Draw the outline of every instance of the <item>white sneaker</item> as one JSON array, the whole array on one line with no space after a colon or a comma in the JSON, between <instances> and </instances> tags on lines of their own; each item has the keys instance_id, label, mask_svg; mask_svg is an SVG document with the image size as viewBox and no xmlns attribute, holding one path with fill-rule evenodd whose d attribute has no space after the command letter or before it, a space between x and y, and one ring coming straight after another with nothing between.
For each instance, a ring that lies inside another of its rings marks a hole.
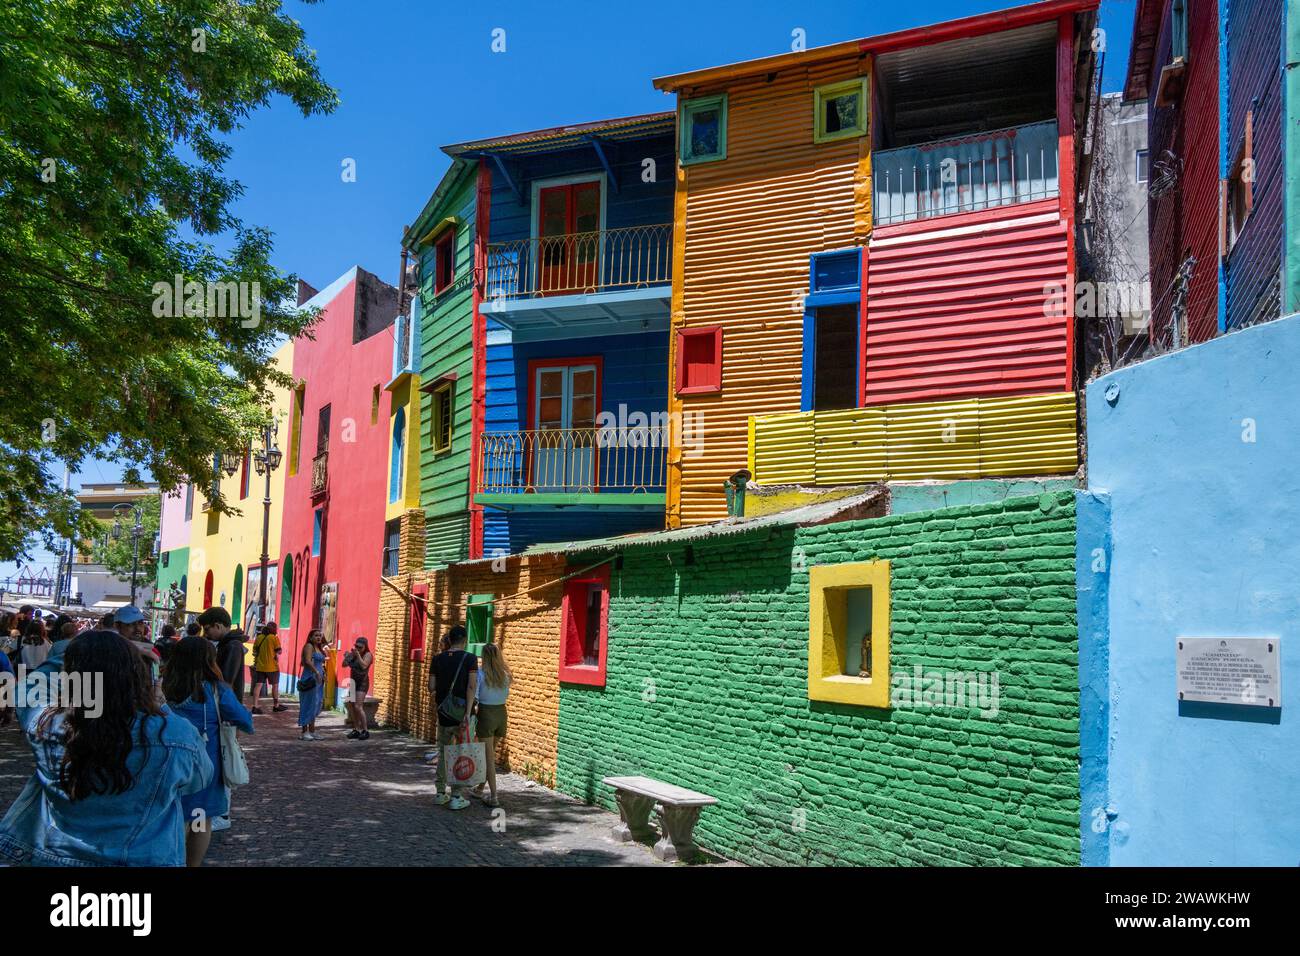
<instances>
[{"instance_id":1,"label":"white sneaker","mask_svg":"<svg viewBox=\"0 0 1300 956\"><path fill-rule=\"evenodd\" d=\"M451 802L452 798L446 793L438 793L435 799L435 803L439 805L445 805Z\"/></svg>"},{"instance_id":2,"label":"white sneaker","mask_svg":"<svg viewBox=\"0 0 1300 956\"><path fill-rule=\"evenodd\" d=\"M211 826L211 830L215 832L219 831L231 829L231 822L229 817L224 815L212 818Z\"/></svg>"},{"instance_id":3,"label":"white sneaker","mask_svg":"<svg viewBox=\"0 0 1300 956\"><path fill-rule=\"evenodd\" d=\"M461 796L457 796L450 799L448 806L450 810L461 810L467 808L470 804L468 800Z\"/></svg>"}]
</instances>

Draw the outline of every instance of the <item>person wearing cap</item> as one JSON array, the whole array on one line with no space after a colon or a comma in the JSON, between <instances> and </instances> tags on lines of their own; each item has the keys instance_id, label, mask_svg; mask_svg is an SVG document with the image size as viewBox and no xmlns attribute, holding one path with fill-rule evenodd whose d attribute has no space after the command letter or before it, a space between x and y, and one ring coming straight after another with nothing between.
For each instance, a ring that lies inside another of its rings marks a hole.
<instances>
[{"instance_id":1,"label":"person wearing cap","mask_svg":"<svg viewBox=\"0 0 1300 956\"><path fill-rule=\"evenodd\" d=\"M288 710L287 706L280 703L279 696L279 676L278 660L281 653L281 644L276 623L272 620L261 627L253 647L254 660L251 691L252 701L251 713L258 715L263 713L260 704L260 690L263 685L269 686L272 696L272 712L282 712Z\"/></svg>"},{"instance_id":2,"label":"person wearing cap","mask_svg":"<svg viewBox=\"0 0 1300 956\"><path fill-rule=\"evenodd\" d=\"M147 633L148 629L143 613L136 606L128 604L117 609L112 616L115 630L130 643L132 647L143 657L148 666L150 679L156 689L160 683L160 655L148 639Z\"/></svg>"}]
</instances>

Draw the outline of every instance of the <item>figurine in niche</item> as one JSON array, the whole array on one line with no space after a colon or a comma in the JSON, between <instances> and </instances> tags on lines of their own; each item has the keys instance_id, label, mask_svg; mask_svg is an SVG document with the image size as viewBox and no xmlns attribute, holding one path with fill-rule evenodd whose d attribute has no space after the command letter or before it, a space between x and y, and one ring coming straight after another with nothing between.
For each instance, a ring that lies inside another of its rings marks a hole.
<instances>
[{"instance_id":1,"label":"figurine in niche","mask_svg":"<svg viewBox=\"0 0 1300 956\"><path fill-rule=\"evenodd\" d=\"M871 678L871 634L868 630L861 639L861 657L860 666L858 674L859 678Z\"/></svg>"}]
</instances>

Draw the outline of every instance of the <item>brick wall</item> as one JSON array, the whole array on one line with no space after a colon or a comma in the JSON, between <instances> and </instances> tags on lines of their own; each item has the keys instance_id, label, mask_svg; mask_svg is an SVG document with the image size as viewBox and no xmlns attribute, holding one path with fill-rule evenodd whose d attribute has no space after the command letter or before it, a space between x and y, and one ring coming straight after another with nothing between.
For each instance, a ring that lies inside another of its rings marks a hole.
<instances>
[{"instance_id":1,"label":"brick wall","mask_svg":"<svg viewBox=\"0 0 1300 956\"><path fill-rule=\"evenodd\" d=\"M612 578L606 688L561 687L558 788L613 810L612 792L599 781L609 774L644 774L713 794L721 803L703 811L696 837L704 848L750 863L929 864L1078 864L1079 848L1077 639L1074 580L1075 528L1074 497L1068 491L989 504L696 542L693 565L684 565L683 546L628 549ZM919 664L927 671L997 673L998 712L896 706L884 711L807 700L808 566L871 559L892 560L891 670L895 681Z\"/></svg>"},{"instance_id":2,"label":"brick wall","mask_svg":"<svg viewBox=\"0 0 1300 956\"><path fill-rule=\"evenodd\" d=\"M382 698L380 719L432 741L436 720L427 686L429 660L437 653L438 640L453 624L464 623L464 605L469 594L491 594L504 597L495 604L492 633L513 673L507 740L497 757L506 768L554 786L559 698L557 677L562 587L556 582L565 572L564 559L551 555L454 566L433 571L401 569L397 583L402 591L386 585L381 599L374 694ZM429 586L428 624L424 662L409 660L409 609L405 596L412 586L423 583Z\"/></svg>"}]
</instances>

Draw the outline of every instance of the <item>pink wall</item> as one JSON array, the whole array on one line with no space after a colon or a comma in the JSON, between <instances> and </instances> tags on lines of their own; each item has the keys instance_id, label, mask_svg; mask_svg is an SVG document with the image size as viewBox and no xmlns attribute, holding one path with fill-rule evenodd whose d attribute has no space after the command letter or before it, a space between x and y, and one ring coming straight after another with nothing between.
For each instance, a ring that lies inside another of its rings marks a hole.
<instances>
[{"instance_id":1,"label":"pink wall","mask_svg":"<svg viewBox=\"0 0 1300 956\"><path fill-rule=\"evenodd\" d=\"M289 657L281 666L298 672L301 649L310 629L317 624L322 584L338 583L338 647L348 650L357 636L373 638L378 612L386 497L390 393L381 389L390 376L393 350L391 320L395 313L395 290L361 270L351 270L307 304L323 308L312 339L298 338L293 353L293 377L305 384L298 472L286 476L281 548L293 560L293 600L290 624L284 641ZM324 497L313 501L311 487L320 409L331 405L328 451L328 489ZM311 556L315 509L324 509L324 529L319 556ZM366 311L365 331L375 330L354 344L354 325L359 302ZM377 418L372 425L372 398L375 385L381 388Z\"/></svg>"},{"instance_id":2,"label":"pink wall","mask_svg":"<svg viewBox=\"0 0 1300 956\"><path fill-rule=\"evenodd\" d=\"M182 485L173 494L163 494L161 503L160 550L165 551L186 547L190 544L190 521L186 520L185 507L187 487Z\"/></svg>"}]
</instances>

